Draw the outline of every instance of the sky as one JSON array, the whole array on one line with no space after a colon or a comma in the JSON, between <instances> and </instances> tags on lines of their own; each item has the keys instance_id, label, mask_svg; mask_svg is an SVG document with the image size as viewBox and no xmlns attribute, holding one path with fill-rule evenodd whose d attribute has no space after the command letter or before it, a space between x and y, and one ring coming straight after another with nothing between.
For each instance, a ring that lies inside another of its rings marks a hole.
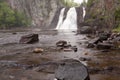
<instances>
[{"instance_id":1,"label":"sky","mask_svg":"<svg viewBox=\"0 0 120 80\"><path fill-rule=\"evenodd\" d=\"M78 3L82 3L84 1L82 0L74 0L74 2ZM88 0L86 0L86 1L87 1Z\"/></svg>"}]
</instances>

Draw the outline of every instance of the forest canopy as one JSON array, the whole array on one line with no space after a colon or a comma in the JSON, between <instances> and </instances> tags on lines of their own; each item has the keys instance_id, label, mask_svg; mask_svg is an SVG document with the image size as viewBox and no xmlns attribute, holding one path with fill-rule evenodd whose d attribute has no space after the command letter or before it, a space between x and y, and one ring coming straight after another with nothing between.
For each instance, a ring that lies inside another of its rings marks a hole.
<instances>
[{"instance_id":1,"label":"forest canopy","mask_svg":"<svg viewBox=\"0 0 120 80\"><path fill-rule=\"evenodd\" d=\"M26 17L26 15L21 12L20 12L16 10L11 9L9 5L3 0L0 0L0 28L14 27L27 26L30 24L30 20Z\"/></svg>"}]
</instances>

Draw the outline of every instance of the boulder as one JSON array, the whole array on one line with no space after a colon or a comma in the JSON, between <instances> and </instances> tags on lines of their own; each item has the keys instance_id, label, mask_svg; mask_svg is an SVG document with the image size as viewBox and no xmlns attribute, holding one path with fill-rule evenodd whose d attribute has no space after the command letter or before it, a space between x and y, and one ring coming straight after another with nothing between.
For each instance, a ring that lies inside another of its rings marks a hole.
<instances>
[{"instance_id":1,"label":"boulder","mask_svg":"<svg viewBox=\"0 0 120 80\"><path fill-rule=\"evenodd\" d=\"M90 41L90 43L97 44L100 42L102 42L100 38L98 37L93 39Z\"/></svg>"},{"instance_id":2,"label":"boulder","mask_svg":"<svg viewBox=\"0 0 120 80\"><path fill-rule=\"evenodd\" d=\"M94 31L93 30L90 26L83 26L82 28L81 26L80 33L83 34L90 34Z\"/></svg>"},{"instance_id":3,"label":"boulder","mask_svg":"<svg viewBox=\"0 0 120 80\"><path fill-rule=\"evenodd\" d=\"M87 68L80 62L76 60L70 59L66 60L64 60L59 66L57 70L56 68L55 74L55 78L58 80L90 80Z\"/></svg>"},{"instance_id":4,"label":"boulder","mask_svg":"<svg viewBox=\"0 0 120 80\"><path fill-rule=\"evenodd\" d=\"M67 45L67 41L61 40L57 42L56 45L58 47L65 47Z\"/></svg>"},{"instance_id":5,"label":"boulder","mask_svg":"<svg viewBox=\"0 0 120 80\"><path fill-rule=\"evenodd\" d=\"M114 47L114 45L109 43L98 43L97 45L97 49L112 49L110 48Z\"/></svg>"},{"instance_id":6,"label":"boulder","mask_svg":"<svg viewBox=\"0 0 120 80\"><path fill-rule=\"evenodd\" d=\"M115 41L120 41L120 36L116 37L112 40Z\"/></svg>"},{"instance_id":7,"label":"boulder","mask_svg":"<svg viewBox=\"0 0 120 80\"><path fill-rule=\"evenodd\" d=\"M87 48L94 48L96 46L92 43L88 43Z\"/></svg>"},{"instance_id":8,"label":"boulder","mask_svg":"<svg viewBox=\"0 0 120 80\"><path fill-rule=\"evenodd\" d=\"M102 40L107 40L111 35L111 33L103 32L104 33L100 33L99 36L99 40L104 41Z\"/></svg>"},{"instance_id":9,"label":"boulder","mask_svg":"<svg viewBox=\"0 0 120 80\"><path fill-rule=\"evenodd\" d=\"M94 48L96 44L100 43L98 42L103 42L98 38L100 37L98 37L93 39L88 43L87 48Z\"/></svg>"},{"instance_id":10,"label":"boulder","mask_svg":"<svg viewBox=\"0 0 120 80\"><path fill-rule=\"evenodd\" d=\"M77 46L73 46L71 47L74 52L77 52L78 50Z\"/></svg>"},{"instance_id":11,"label":"boulder","mask_svg":"<svg viewBox=\"0 0 120 80\"><path fill-rule=\"evenodd\" d=\"M29 35L22 36L19 42L21 43L28 44L34 43L39 41L38 34L27 34Z\"/></svg>"}]
</instances>

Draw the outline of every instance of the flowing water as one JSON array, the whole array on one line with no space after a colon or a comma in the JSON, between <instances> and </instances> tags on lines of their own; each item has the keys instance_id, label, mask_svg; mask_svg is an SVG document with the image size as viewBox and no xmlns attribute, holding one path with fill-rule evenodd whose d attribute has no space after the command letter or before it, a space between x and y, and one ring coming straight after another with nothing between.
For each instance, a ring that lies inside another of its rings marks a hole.
<instances>
[{"instance_id":1,"label":"flowing water","mask_svg":"<svg viewBox=\"0 0 120 80\"><path fill-rule=\"evenodd\" d=\"M86 14L86 11L84 6L83 9L83 20Z\"/></svg>"},{"instance_id":2,"label":"flowing water","mask_svg":"<svg viewBox=\"0 0 120 80\"><path fill-rule=\"evenodd\" d=\"M90 71L90 76L91 80L119 80L120 78L120 58L119 49L118 51L102 52L99 50L92 49L88 49L85 47L87 42L89 41L89 37L88 39L85 35L76 35L76 31L58 30L44 30L44 31L37 29L22 30L18 29L19 30L12 30L4 31L0 31L0 72L1 72L0 76L0 80L53 80L54 76L54 73L36 71L36 68L27 70L25 69L29 63L29 65L30 65L42 63L49 61L53 61L67 59L76 59L82 62L87 66L91 68L92 68L93 71ZM19 44L19 40L21 36L28 34L30 34L31 33L35 33L39 34L39 42L34 44ZM78 50L77 52L71 51L61 51L57 50L56 45L55 45L58 40L65 40L69 42L72 46L77 46ZM38 47L44 49L44 52L42 53L34 53L33 50ZM81 57L87 58L89 60L85 61L81 61ZM15 64L16 62L20 64ZM49 70L49 67L46 68ZM15 33L17 34L12 34ZM18 65L17 67L15 66Z\"/></svg>"},{"instance_id":3,"label":"flowing water","mask_svg":"<svg viewBox=\"0 0 120 80\"><path fill-rule=\"evenodd\" d=\"M62 9L60 14L58 23L56 29L72 29L76 30L77 28L77 15L75 7L73 7L69 9L67 13L66 19L64 20L63 21L65 8Z\"/></svg>"}]
</instances>

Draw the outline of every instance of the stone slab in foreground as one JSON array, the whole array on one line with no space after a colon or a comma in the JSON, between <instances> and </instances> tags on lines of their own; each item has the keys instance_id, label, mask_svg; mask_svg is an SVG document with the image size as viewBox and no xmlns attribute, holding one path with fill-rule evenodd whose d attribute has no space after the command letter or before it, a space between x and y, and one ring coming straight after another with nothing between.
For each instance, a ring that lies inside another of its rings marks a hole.
<instances>
[{"instance_id":1,"label":"stone slab in foreground","mask_svg":"<svg viewBox=\"0 0 120 80\"><path fill-rule=\"evenodd\" d=\"M58 68L55 72L55 78L58 80L90 80L87 68L80 62L76 60L69 59L67 60L63 60L63 61L59 66Z\"/></svg>"}]
</instances>

